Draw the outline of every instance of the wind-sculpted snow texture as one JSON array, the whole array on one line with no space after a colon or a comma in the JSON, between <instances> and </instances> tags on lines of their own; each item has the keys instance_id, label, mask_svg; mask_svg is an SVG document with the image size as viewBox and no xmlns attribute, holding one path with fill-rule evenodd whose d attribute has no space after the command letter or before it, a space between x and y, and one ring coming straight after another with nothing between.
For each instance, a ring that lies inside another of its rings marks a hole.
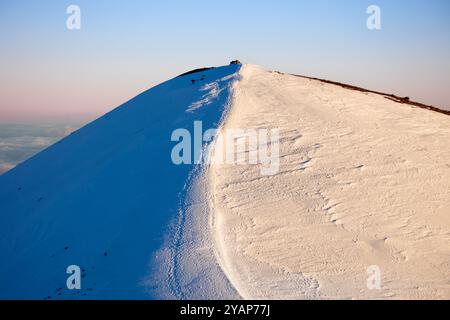
<instances>
[{"instance_id":1,"label":"wind-sculpted snow texture","mask_svg":"<svg viewBox=\"0 0 450 320\"><path fill-rule=\"evenodd\" d=\"M169 284L153 283L149 274L158 268L156 254L169 242L166 238L172 228L178 229L179 207L186 199L187 186L199 168L193 165L174 166L171 159L171 133L178 128L192 129L194 120L203 121L204 128L213 128L217 126L227 106L231 88L239 66L227 66L178 77L155 87L147 91L81 129L8 172L0 177L0 298L13 299L137 299L156 298L169 295L174 298L190 297L179 290L167 288ZM77 264L82 270L82 290L68 290L66 286L66 267ZM163 271L172 279L175 252L170 253ZM208 89L214 90L208 96Z\"/></svg>"},{"instance_id":2,"label":"wind-sculpted snow texture","mask_svg":"<svg viewBox=\"0 0 450 320\"><path fill-rule=\"evenodd\" d=\"M280 129L280 171L276 175L262 176L258 165L213 165L210 170L210 188L213 195L214 228L221 264L232 284L243 298L283 299L362 299L366 298L397 299L450 299L450 116L392 101L381 95L351 90L319 81L266 71L254 66L245 65L240 72L241 78L234 92L232 107L222 128ZM380 289L371 284L372 270L380 271Z\"/></svg>"}]
</instances>

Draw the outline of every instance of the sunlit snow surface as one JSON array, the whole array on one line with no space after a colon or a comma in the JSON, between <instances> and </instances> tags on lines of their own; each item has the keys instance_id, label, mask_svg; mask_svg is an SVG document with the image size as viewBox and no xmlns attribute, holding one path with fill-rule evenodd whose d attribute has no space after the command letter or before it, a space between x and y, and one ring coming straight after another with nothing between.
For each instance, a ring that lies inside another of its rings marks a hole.
<instances>
[{"instance_id":1,"label":"sunlit snow surface","mask_svg":"<svg viewBox=\"0 0 450 320\"><path fill-rule=\"evenodd\" d=\"M310 79L268 71L246 64L240 71L241 78L234 93L231 110L223 126L223 130L235 128L278 128L280 132L280 171L274 176L261 176L259 165L213 165L210 170L210 188L214 198L215 233L224 270L239 293L243 298L264 299L450 299L450 119L447 115L394 102L381 95L352 90ZM367 270L379 270L379 289L367 284L373 275Z\"/></svg>"}]
</instances>

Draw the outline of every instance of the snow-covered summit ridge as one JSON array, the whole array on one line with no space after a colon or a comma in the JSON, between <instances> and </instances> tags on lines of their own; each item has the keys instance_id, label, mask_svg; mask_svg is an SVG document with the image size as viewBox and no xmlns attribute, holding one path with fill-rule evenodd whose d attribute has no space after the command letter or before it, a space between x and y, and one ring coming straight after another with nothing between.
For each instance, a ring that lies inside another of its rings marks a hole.
<instances>
[{"instance_id":1,"label":"snow-covered summit ridge","mask_svg":"<svg viewBox=\"0 0 450 320\"><path fill-rule=\"evenodd\" d=\"M448 162L450 130L449 118L445 115L421 109L387 95L330 82L267 71L258 66L234 64L226 67L198 69L156 86L103 116L0 177L0 298L67 299L118 299L173 298L177 299L252 298L448 298L448 236L450 229L447 211L450 174ZM280 129L280 170L272 176L261 176L260 165L173 165L171 135L178 127L191 130L195 121L201 121L204 129L220 128L219 135L229 129ZM78 264L82 270L82 289L68 291L66 267ZM383 272L381 290L368 290L367 269L374 264Z\"/></svg>"}]
</instances>

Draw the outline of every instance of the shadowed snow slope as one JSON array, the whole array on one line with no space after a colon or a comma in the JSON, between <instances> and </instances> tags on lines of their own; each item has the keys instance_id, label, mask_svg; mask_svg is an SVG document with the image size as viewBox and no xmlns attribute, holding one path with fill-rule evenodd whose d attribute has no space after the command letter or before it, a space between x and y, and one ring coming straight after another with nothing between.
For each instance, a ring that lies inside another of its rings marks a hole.
<instances>
[{"instance_id":1,"label":"shadowed snow slope","mask_svg":"<svg viewBox=\"0 0 450 320\"><path fill-rule=\"evenodd\" d=\"M272 176L261 176L259 165L212 165L209 178L215 219L214 230L224 271L241 296L245 298L347 298L450 298L450 116L393 102L380 95L355 91L314 80L265 71L257 67L245 65L240 71L241 79L234 90L232 106L222 129L253 128L280 128L280 172ZM380 290L369 290L376 282L376 274L367 274L369 266L377 266L381 274ZM367 279L375 281L368 288Z\"/></svg>"},{"instance_id":2,"label":"shadowed snow slope","mask_svg":"<svg viewBox=\"0 0 450 320\"><path fill-rule=\"evenodd\" d=\"M195 120L202 120L205 128L213 128L217 126L227 105L233 80L240 66L227 66L175 78L145 92L23 163L0 177L0 298L65 299L85 298L122 299L172 297L188 298L193 295L182 292L183 287L173 285L169 288L169 283L179 283L173 278L179 263L175 258L177 248L164 238L169 226L179 235L179 204L186 202L187 182L195 180L194 165L175 166L171 160L171 150L174 145L170 140L171 134L176 128L185 128L191 131ZM69 291L66 286L66 268L70 265L79 265L82 270L82 290ZM170 279L166 285L151 283L149 273L158 268L163 270L165 278ZM166 244L170 245L164 260L152 258ZM214 294L220 297L220 288L215 288ZM164 264L164 268L155 266L155 261ZM196 292L196 297L203 296Z\"/></svg>"}]
</instances>

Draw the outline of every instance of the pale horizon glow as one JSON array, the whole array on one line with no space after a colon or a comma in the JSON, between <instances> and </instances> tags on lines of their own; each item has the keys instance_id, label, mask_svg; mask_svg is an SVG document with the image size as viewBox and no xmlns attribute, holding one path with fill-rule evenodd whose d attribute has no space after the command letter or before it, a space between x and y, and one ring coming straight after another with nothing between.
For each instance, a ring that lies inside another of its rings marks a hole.
<instances>
[{"instance_id":1,"label":"pale horizon glow","mask_svg":"<svg viewBox=\"0 0 450 320\"><path fill-rule=\"evenodd\" d=\"M343 2L329 0L313 1L267 1L249 2L229 1L221 3L201 0L193 2L179 1L57 1L28 1L0 3L0 38L2 45L0 52L0 123L47 122L87 122L114 108L153 86L179 74L198 67L223 65L234 59L276 70L333 80L408 97L414 100L450 110L450 19L450 2L445 0L379 1L356 0ZM382 31L369 31L366 27L366 8L373 3L381 7ZM81 30L68 31L66 27L66 7L75 3L81 7Z\"/></svg>"}]
</instances>

